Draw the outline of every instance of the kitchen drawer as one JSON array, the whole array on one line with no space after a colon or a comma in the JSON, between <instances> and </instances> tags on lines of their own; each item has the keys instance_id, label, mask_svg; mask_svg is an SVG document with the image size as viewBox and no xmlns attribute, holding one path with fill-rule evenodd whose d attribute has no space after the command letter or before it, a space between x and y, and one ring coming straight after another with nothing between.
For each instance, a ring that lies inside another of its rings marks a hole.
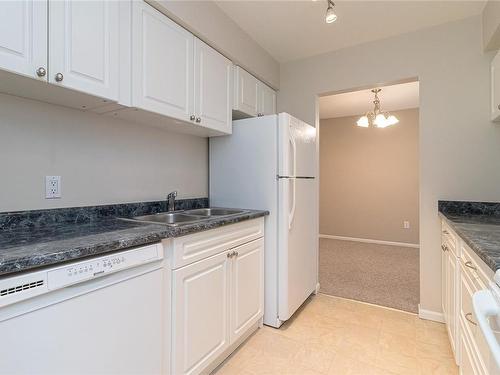
<instances>
[{"instance_id":1,"label":"kitchen drawer","mask_svg":"<svg viewBox=\"0 0 500 375\"><path fill-rule=\"evenodd\" d=\"M458 243L457 239L458 237L450 227L446 224L444 220L442 222L442 245L444 245L448 247L455 256L460 257L461 253L460 255L459 249L460 250L457 244Z\"/></svg>"},{"instance_id":2,"label":"kitchen drawer","mask_svg":"<svg viewBox=\"0 0 500 375\"><path fill-rule=\"evenodd\" d=\"M264 236L264 218L260 218L251 220L225 226L218 228L168 240L164 242L166 253L172 269L176 269L235 247L246 243Z\"/></svg>"},{"instance_id":3,"label":"kitchen drawer","mask_svg":"<svg viewBox=\"0 0 500 375\"><path fill-rule=\"evenodd\" d=\"M463 267L463 271L469 278L472 283L474 283L475 289L478 290L485 289L489 282L489 281L493 279L494 273L466 244L462 244L461 249L461 257L460 261Z\"/></svg>"}]
</instances>

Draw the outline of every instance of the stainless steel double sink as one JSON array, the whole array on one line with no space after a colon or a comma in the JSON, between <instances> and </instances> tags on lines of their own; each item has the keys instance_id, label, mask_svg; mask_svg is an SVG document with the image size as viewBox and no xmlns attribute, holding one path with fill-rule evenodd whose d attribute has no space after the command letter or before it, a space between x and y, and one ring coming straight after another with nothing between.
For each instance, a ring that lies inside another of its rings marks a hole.
<instances>
[{"instance_id":1,"label":"stainless steel double sink","mask_svg":"<svg viewBox=\"0 0 500 375\"><path fill-rule=\"evenodd\" d=\"M205 208L201 209L195 209L182 211L166 212L148 215L132 217L130 220L174 226L186 224L191 224L215 218L219 218L242 214L249 211L238 209L214 208Z\"/></svg>"}]
</instances>

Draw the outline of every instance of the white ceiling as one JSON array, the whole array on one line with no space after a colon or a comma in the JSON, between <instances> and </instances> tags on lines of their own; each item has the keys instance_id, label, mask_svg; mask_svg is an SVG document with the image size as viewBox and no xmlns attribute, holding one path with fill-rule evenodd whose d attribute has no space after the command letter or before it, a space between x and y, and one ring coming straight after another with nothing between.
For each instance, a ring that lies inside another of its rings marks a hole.
<instances>
[{"instance_id":1,"label":"white ceiling","mask_svg":"<svg viewBox=\"0 0 500 375\"><path fill-rule=\"evenodd\" d=\"M412 0L400 1L372 1L345 0L336 1L335 11L339 19L330 25L324 22L327 0L294 1L238 0L214 0L218 6L259 44L280 62L284 62L307 57L351 46L461 19L480 14L486 2L482 0L459 1L453 0L443 1L439 0L429 1Z\"/></svg>"},{"instance_id":2,"label":"white ceiling","mask_svg":"<svg viewBox=\"0 0 500 375\"><path fill-rule=\"evenodd\" d=\"M320 119L324 119L357 115L361 115L369 111L373 110L373 105L374 95L370 89L365 90L350 92L322 97L319 99L320 113ZM381 104L381 109L387 111L393 111L419 107L419 86L418 82L411 82L402 84L380 87L383 90L378 94Z\"/></svg>"}]
</instances>

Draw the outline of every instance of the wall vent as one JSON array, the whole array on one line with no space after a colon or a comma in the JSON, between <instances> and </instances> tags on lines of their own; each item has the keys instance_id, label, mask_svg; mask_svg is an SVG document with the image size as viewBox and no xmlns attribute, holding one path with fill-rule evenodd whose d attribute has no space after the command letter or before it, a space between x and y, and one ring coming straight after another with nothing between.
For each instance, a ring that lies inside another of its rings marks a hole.
<instances>
[{"instance_id":1,"label":"wall vent","mask_svg":"<svg viewBox=\"0 0 500 375\"><path fill-rule=\"evenodd\" d=\"M26 290L31 289L45 285L44 284L44 280L38 280L40 281L36 281L16 286L1 290L0 291L0 297L4 297L13 294L21 292Z\"/></svg>"}]
</instances>

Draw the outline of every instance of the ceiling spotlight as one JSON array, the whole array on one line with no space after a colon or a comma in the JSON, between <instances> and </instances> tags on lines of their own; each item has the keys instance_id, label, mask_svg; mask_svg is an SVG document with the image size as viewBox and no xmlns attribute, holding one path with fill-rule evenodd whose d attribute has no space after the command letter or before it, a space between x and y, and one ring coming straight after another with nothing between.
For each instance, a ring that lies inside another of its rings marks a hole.
<instances>
[{"instance_id":1,"label":"ceiling spotlight","mask_svg":"<svg viewBox=\"0 0 500 375\"><path fill-rule=\"evenodd\" d=\"M334 12L333 6L334 8L335 4L332 0L327 0L328 7L327 8L325 18L325 22L328 23L332 23L336 21L337 20L337 16Z\"/></svg>"}]
</instances>

